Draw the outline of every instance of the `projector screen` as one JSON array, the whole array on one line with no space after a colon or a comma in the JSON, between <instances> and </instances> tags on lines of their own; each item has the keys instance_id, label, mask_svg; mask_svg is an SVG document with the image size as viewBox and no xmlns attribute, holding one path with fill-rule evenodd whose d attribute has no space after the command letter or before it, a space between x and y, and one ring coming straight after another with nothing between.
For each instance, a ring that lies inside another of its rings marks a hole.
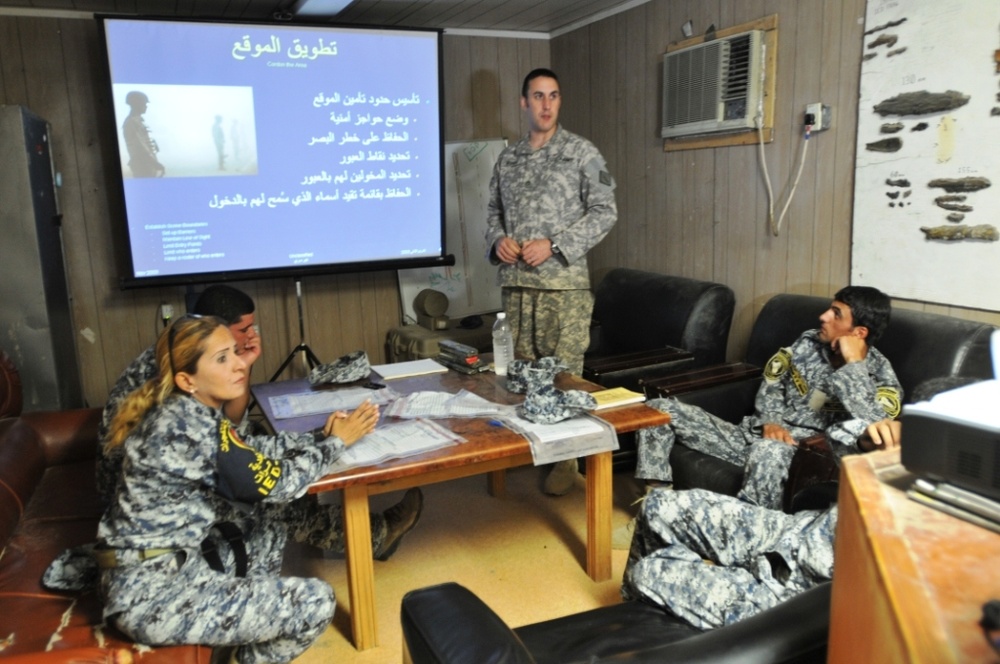
<instances>
[{"instance_id":1,"label":"projector screen","mask_svg":"<svg viewBox=\"0 0 1000 664\"><path fill-rule=\"evenodd\" d=\"M309 25L228 23L100 17L111 89L129 256L121 281L123 287L446 265L455 259L445 255L441 109L440 31L347 28Z\"/></svg>"}]
</instances>

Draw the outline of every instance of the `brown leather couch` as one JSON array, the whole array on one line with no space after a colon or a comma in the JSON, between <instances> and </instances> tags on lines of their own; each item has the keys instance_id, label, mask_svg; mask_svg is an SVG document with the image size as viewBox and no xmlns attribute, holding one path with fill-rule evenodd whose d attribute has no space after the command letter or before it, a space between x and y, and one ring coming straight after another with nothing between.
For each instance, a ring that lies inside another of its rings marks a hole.
<instances>
[{"instance_id":1,"label":"brown leather couch","mask_svg":"<svg viewBox=\"0 0 1000 664\"><path fill-rule=\"evenodd\" d=\"M40 585L45 568L64 549L94 541L101 511L95 487L95 461L100 408L55 412L35 412L0 420L0 607L0 658L13 664L52 662L141 662L145 664L209 663L212 649L201 646L182 646L159 648L136 646L112 627L103 624L100 599L94 591L81 593L51 592Z\"/></svg>"}]
</instances>

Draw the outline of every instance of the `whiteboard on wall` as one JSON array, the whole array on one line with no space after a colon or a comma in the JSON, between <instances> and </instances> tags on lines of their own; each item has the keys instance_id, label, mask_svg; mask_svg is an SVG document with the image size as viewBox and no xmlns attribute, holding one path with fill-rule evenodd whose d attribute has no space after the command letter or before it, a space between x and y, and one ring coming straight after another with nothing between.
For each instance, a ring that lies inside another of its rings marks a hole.
<instances>
[{"instance_id":1,"label":"whiteboard on wall","mask_svg":"<svg viewBox=\"0 0 1000 664\"><path fill-rule=\"evenodd\" d=\"M463 142L448 142L444 145L446 242L447 251L456 257L455 266L398 270L398 277L404 322L417 322L412 301L421 290L428 288L442 292L448 297L449 305L446 313L451 319L501 310L501 292L497 282L497 266L491 265L486 257L487 250L485 236L490 181L494 164L506 144L505 138Z\"/></svg>"},{"instance_id":2,"label":"whiteboard on wall","mask_svg":"<svg viewBox=\"0 0 1000 664\"><path fill-rule=\"evenodd\" d=\"M859 93L851 283L878 287L895 297L989 310L1000 310L1000 240L1000 202L1000 81L995 54L1000 48L1000 1L990 0L868 0ZM945 240L942 235L960 236L968 232L974 237Z\"/></svg>"}]
</instances>

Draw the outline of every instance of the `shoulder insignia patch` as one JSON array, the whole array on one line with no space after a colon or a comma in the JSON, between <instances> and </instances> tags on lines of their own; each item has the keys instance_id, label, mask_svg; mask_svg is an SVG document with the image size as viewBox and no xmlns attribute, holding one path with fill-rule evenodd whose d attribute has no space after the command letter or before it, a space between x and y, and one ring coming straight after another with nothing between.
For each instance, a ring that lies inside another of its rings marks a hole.
<instances>
[{"instance_id":1,"label":"shoulder insignia patch","mask_svg":"<svg viewBox=\"0 0 1000 664\"><path fill-rule=\"evenodd\" d=\"M787 348L782 348L767 362L764 368L764 379L768 382L777 382L788 371L791 366L791 351Z\"/></svg>"},{"instance_id":2,"label":"shoulder insignia patch","mask_svg":"<svg viewBox=\"0 0 1000 664\"><path fill-rule=\"evenodd\" d=\"M599 174L599 179L602 184L606 186L612 186L612 178L609 172L602 169Z\"/></svg>"},{"instance_id":3,"label":"shoulder insignia patch","mask_svg":"<svg viewBox=\"0 0 1000 664\"><path fill-rule=\"evenodd\" d=\"M878 387L876 391L876 399L883 409L888 417L894 418L898 417L901 411L901 403L899 391L891 387Z\"/></svg>"},{"instance_id":4,"label":"shoulder insignia patch","mask_svg":"<svg viewBox=\"0 0 1000 664\"><path fill-rule=\"evenodd\" d=\"M217 463L218 483L218 492L226 498L243 502L256 502L269 495L281 476L280 460L270 458L244 443L228 419L223 418L219 427L219 450Z\"/></svg>"}]
</instances>

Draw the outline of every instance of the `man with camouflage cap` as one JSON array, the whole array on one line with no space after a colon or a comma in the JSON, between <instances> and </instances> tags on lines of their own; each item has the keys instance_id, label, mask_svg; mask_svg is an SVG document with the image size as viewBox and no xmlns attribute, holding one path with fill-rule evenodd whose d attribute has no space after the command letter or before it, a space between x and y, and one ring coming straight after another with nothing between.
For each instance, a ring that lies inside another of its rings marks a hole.
<instances>
[{"instance_id":1,"label":"man with camouflage cap","mask_svg":"<svg viewBox=\"0 0 1000 664\"><path fill-rule=\"evenodd\" d=\"M888 324L891 306L888 296L873 287L853 286L841 289L820 319L820 329L806 331L788 348L780 349L765 367L764 380L756 396L755 411L736 425L672 398L652 400L647 404L671 414L671 424L640 431L637 440L638 456L636 477L657 482L672 481L669 457L675 439L688 447L744 467L744 481L738 497L748 502L773 509L780 509L788 470L799 440L818 434L826 434L837 456L865 451L863 434L868 426L886 417L895 418L901 410L902 388L888 360L873 346Z\"/></svg>"},{"instance_id":2,"label":"man with camouflage cap","mask_svg":"<svg viewBox=\"0 0 1000 664\"><path fill-rule=\"evenodd\" d=\"M562 128L558 123L561 95L557 74L547 69L534 69L524 79L519 103L527 118L529 133L500 153L491 180L486 237L489 261L499 266L498 282L502 287L502 302L513 330L516 355L529 359L557 355L574 375L582 374L584 353L589 343L589 325L593 304L586 253L606 236L617 220L615 184L599 151L591 142ZM576 478L575 460L559 464L546 480L546 492L557 495L569 492Z\"/></svg>"}]
</instances>

